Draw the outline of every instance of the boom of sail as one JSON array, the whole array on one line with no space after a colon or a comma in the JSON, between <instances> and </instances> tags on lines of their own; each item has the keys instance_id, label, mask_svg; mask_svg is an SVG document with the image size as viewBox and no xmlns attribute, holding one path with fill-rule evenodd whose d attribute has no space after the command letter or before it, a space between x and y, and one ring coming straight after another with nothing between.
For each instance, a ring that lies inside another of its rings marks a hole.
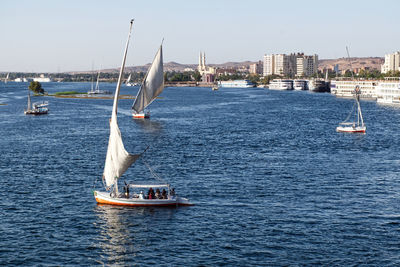
<instances>
[{"instance_id":1,"label":"boom of sail","mask_svg":"<svg viewBox=\"0 0 400 267\"><path fill-rule=\"evenodd\" d=\"M110 189L111 186L117 183L117 179L122 176L127 169L139 158L141 154L131 154L126 151L122 140L121 133L118 126L117 119L117 115L118 101L120 89L127 53L133 22L132 19L130 27L128 38L126 45L123 59L120 72L113 103L112 115L110 121L110 133L105 165L103 173L103 178L105 182L106 189ZM114 186L115 190L117 190L118 186Z\"/></svg>"},{"instance_id":2,"label":"boom of sail","mask_svg":"<svg viewBox=\"0 0 400 267\"><path fill-rule=\"evenodd\" d=\"M142 112L148 105L152 103L157 96L163 91L164 87L163 61L162 50L162 45L161 45L145 77L134 102L132 108L136 113Z\"/></svg>"}]
</instances>

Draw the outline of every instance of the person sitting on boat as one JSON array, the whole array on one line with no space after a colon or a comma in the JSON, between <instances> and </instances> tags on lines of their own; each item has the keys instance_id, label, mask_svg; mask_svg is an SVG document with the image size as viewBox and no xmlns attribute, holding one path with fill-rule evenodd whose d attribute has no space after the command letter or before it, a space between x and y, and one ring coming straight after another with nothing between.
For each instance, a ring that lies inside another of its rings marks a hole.
<instances>
[{"instance_id":1,"label":"person sitting on boat","mask_svg":"<svg viewBox=\"0 0 400 267\"><path fill-rule=\"evenodd\" d=\"M125 193L124 194L126 198L129 198L129 185L124 181L125 182L124 191Z\"/></svg>"},{"instance_id":2,"label":"person sitting on boat","mask_svg":"<svg viewBox=\"0 0 400 267\"><path fill-rule=\"evenodd\" d=\"M162 198L163 199L167 199L167 193L165 189L163 189L161 194Z\"/></svg>"},{"instance_id":3,"label":"person sitting on boat","mask_svg":"<svg viewBox=\"0 0 400 267\"><path fill-rule=\"evenodd\" d=\"M143 192L144 191L140 191L139 195L138 196L139 199L144 199Z\"/></svg>"},{"instance_id":4,"label":"person sitting on boat","mask_svg":"<svg viewBox=\"0 0 400 267\"><path fill-rule=\"evenodd\" d=\"M161 194L160 189L157 188L156 191L156 195L154 196L158 199L162 198L161 197Z\"/></svg>"},{"instance_id":5,"label":"person sitting on boat","mask_svg":"<svg viewBox=\"0 0 400 267\"><path fill-rule=\"evenodd\" d=\"M175 190L173 187L170 191L170 195L171 197L175 197Z\"/></svg>"},{"instance_id":6,"label":"person sitting on boat","mask_svg":"<svg viewBox=\"0 0 400 267\"><path fill-rule=\"evenodd\" d=\"M155 198L154 191L151 187L148 192L148 199L154 199Z\"/></svg>"}]
</instances>

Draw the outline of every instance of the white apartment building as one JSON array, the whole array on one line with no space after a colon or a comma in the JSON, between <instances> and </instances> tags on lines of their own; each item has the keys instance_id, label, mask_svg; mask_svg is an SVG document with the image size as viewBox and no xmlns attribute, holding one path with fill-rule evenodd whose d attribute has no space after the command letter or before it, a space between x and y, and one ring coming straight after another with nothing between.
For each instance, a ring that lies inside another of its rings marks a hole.
<instances>
[{"instance_id":1,"label":"white apartment building","mask_svg":"<svg viewBox=\"0 0 400 267\"><path fill-rule=\"evenodd\" d=\"M275 56L272 54L270 55L264 55L263 66L263 76L272 75L274 74L275 64L275 59L274 61Z\"/></svg>"},{"instance_id":2,"label":"white apartment building","mask_svg":"<svg viewBox=\"0 0 400 267\"><path fill-rule=\"evenodd\" d=\"M392 54L386 54L385 57L385 61L383 65L381 65L381 71L382 73L386 73L390 71L400 71L400 53L399 51Z\"/></svg>"},{"instance_id":3,"label":"white apartment building","mask_svg":"<svg viewBox=\"0 0 400 267\"><path fill-rule=\"evenodd\" d=\"M288 59L286 55L284 54L276 54L274 58L274 73L272 74L280 75L284 75L288 72L288 68L289 64L288 63Z\"/></svg>"},{"instance_id":4,"label":"white apartment building","mask_svg":"<svg viewBox=\"0 0 400 267\"><path fill-rule=\"evenodd\" d=\"M317 72L318 70L318 55L314 55L312 56L308 56L298 57L297 59L297 63L296 76L310 76Z\"/></svg>"},{"instance_id":5,"label":"white apartment building","mask_svg":"<svg viewBox=\"0 0 400 267\"><path fill-rule=\"evenodd\" d=\"M317 72L318 66L318 55L306 56L302 53L293 54L288 55L284 54L276 54L264 55L264 60L263 67L264 65L263 76L272 75L284 75L309 76Z\"/></svg>"}]
</instances>

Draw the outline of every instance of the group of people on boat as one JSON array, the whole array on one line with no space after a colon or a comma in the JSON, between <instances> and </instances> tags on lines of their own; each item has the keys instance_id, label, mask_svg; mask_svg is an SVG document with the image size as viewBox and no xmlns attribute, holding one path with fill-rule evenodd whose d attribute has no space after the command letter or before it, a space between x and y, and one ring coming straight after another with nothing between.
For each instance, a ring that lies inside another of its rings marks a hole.
<instances>
[{"instance_id":1,"label":"group of people on boat","mask_svg":"<svg viewBox=\"0 0 400 267\"><path fill-rule=\"evenodd\" d=\"M161 190L157 188L154 192L154 190L153 188L149 188L148 192L145 198L148 199L168 199L167 190L166 192L165 188L160 191ZM171 197L175 196L175 190L176 189L172 188L169 193L169 194Z\"/></svg>"},{"instance_id":2,"label":"group of people on boat","mask_svg":"<svg viewBox=\"0 0 400 267\"><path fill-rule=\"evenodd\" d=\"M175 197L175 190L173 187L169 192L169 197L166 190L165 191L165 187L161 192L159 188L157 188L154 192L154 189L150 187L146 195L143 195L143 191L140 192L140 194L132 196L133 197L145 199L167 199L170 197ZM128 185L125 181L125 185L123 188L124 190L123 197L128 198L130 198L129 189L129 183Z\"/></svg>"}]
</instances>

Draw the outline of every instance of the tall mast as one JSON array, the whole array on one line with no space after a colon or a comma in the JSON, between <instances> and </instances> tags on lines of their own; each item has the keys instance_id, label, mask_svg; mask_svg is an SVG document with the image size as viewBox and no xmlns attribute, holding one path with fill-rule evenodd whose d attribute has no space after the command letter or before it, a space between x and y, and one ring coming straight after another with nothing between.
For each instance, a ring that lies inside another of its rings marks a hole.
<instances>
[{"instance_id":1,"label":"tall mast","mask_svg":"<svg viewBox=\"0 0 400 267\"><path fill-rule=\"evenodd\" d=\"M128 36L125 48L123 59L119 75L117 86L114 98L113 106L112 117L111 119L115 119L116 121L117 115L117 108L119 95L121 83L125 65L127 53L129 42L131 35L132 28L134 20L133 18L130 23L130 27Z\"/></svg>"},{"instance_id":2,"label":"tall mast","mask_svg":"<svg viewBox=\"0 0 400 267\"><path fill-rule=\"evenodd\" d=\"M31 105L30 92L28 87L28 98L27 111L30 111L31 109Z\"/></svg>"}]
</instances>

